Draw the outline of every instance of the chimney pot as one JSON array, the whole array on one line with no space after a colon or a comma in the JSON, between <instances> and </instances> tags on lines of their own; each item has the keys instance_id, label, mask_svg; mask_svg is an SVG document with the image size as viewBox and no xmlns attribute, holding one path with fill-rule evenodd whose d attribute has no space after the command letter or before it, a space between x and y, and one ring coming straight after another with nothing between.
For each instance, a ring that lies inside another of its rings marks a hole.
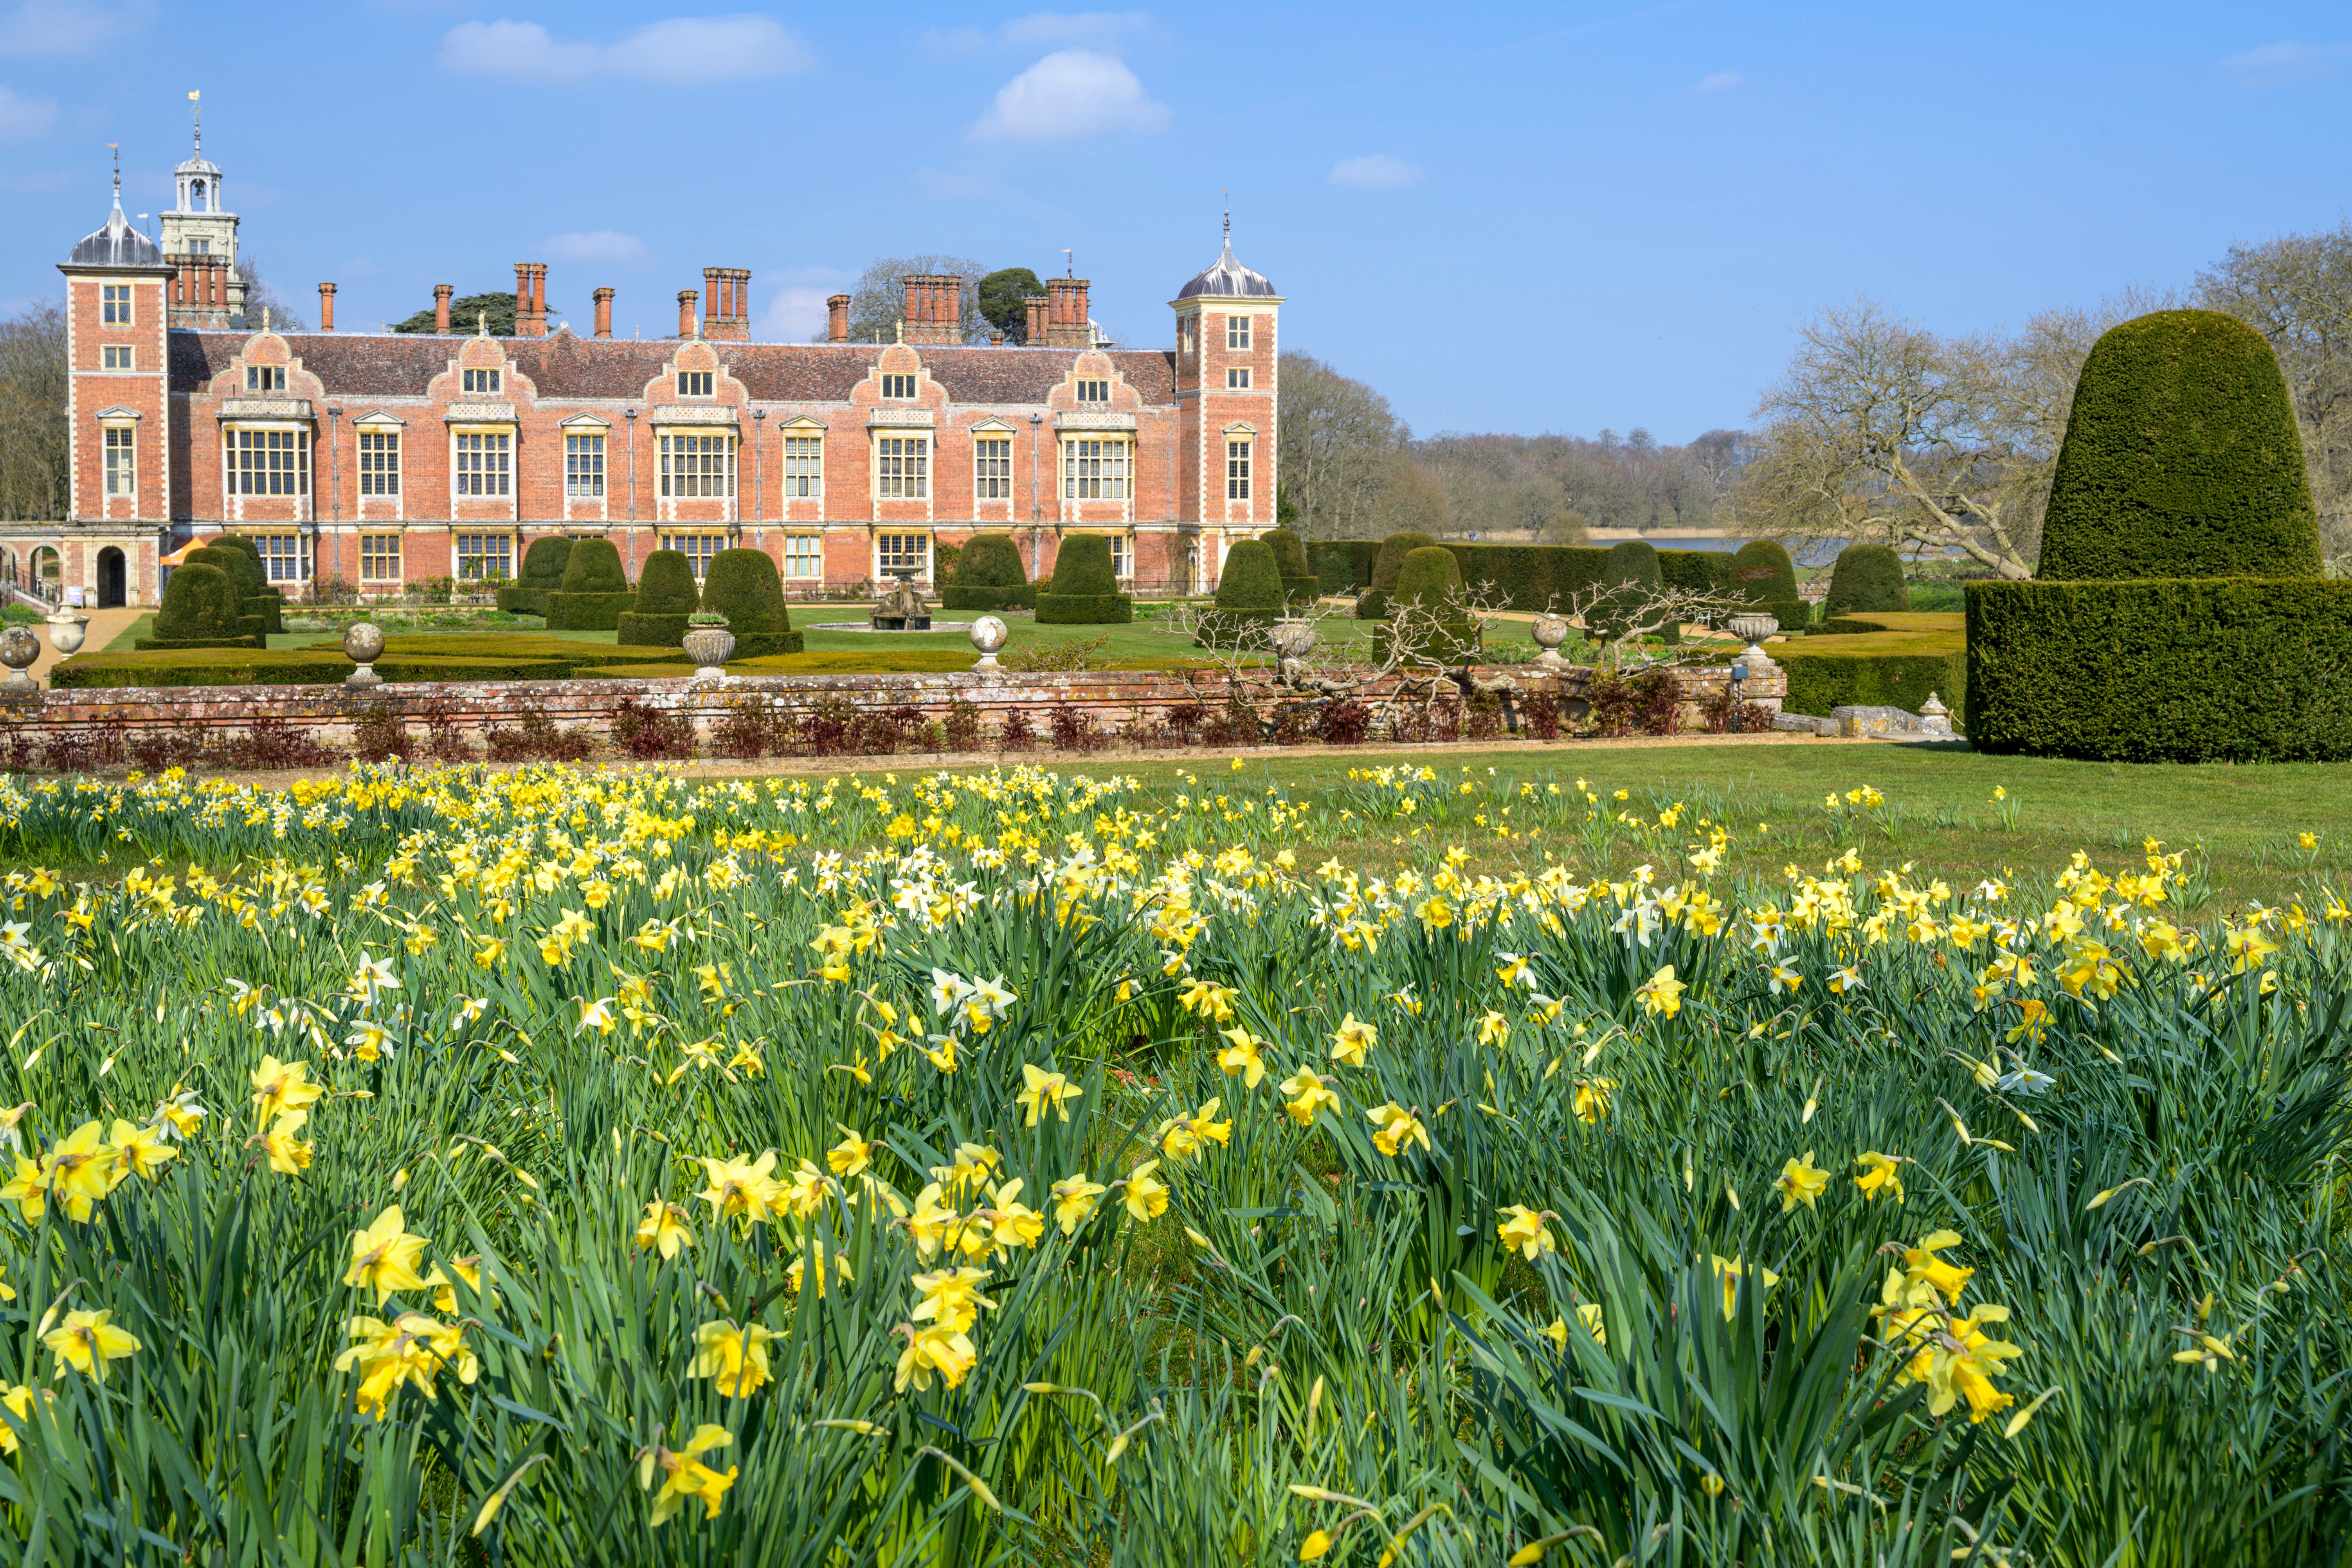
<instances>
[{"instance_id":1,"label":"chimney pot","mask_svg":"<svg viewBox=\"0 0 2352 1568\"><path fill-rule=\"evenodd\" d=\"M1084 348L1091 346L1090 313L1088 300L1089 280L1066 278L1047 279L1045 341L1050 346Z\"/></svg>"},{"instance_id":2,"label":"chimney pot","mask_svg":"<svg viewBox=\"0 0 2352 1568\"><path fill-rule=\"evenodd\" d=\"M454 288L452 284L443 283L434 286L436 334L446 335L451 332L451 309Z\"/></svg>"},{"instance_id":3,"label":"chimney pot","mask_svg":"<svg viewBox=\"0 0 2352 1568\"><path fill-rule=\"evenodd\" d=\"M1024 342L1030 346L1044 346L1047 341L1049 299L1045 296L1024 297L1026 318Z\"/></svg>"},{"instance_id":4,"label":"chimney pot","mask_svg":"<svg viewBox=\"0 0 2352 1568\"><path fill-rule=\"evenodd\" d=\"M838 293L827 299L828 324L827 336L828 342L839 343L848 342L849 316L852 296L845 293Z\"/></svg>"},{"instance_id":5,"label":"chimney pot","mask_svg":"<svg viewBox=\"0 0 2352 1568\"><path fill-rule=\"evenodd\" d=\"M334 331L334 300L338 286L331 281L322 281L318 286L320 300L320 331L331 332Z\"/></svg>"},{"instance_id":6,"label":"chimney pot","mask_svg":"<svg viewBox=\"0 0 2352 1568\"><path fill-rule=\"evenodd\" d=\"M600 339L609 339L612 335L612 304L615 290L613 287L600 287L593 291L594 312L593 336Z\"/></svg>"},{"instance_id":7,"label":"chimney pot","mask_svg":"<svg viewBox=\"0 0 2352 1568\"><path fill-rule=\"evenodd\" d=\"M679 339L691 339L697 335L696 308L698 293L693 289L683 289L677 293L678 311L678 330L677 335Z\"/></svg>"}]
</instances>

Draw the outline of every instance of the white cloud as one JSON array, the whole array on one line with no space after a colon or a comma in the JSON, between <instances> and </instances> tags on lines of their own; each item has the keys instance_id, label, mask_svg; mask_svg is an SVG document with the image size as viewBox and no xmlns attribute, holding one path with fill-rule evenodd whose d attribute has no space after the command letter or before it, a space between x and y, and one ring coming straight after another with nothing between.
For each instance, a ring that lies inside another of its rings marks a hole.
<instances>
[{"instance_id":1,"label":"white cloud","mask_svg":"<svg viewBox=\"0 0 2352 1568\"><path fill-rule=\"evenodd\" d=\"M120 8L77 3L73 0L24 0L0 20L0 56L47 58L87 54L115 36L144 26L152 9L143 3Z\"/></svg>"},{"instance_id":2,"label":"white cloud","mask_svg":"<svg viewBox=\"0 0 2352 1568\"><path fill-rule=\"evenodd\" d=\"M613 230L558 233L541 241L537 249L552 258L578 262L609 262L633 266L651 258L648 247L635 237Z\"/></svg>"},{"instance_id":3,"label":"white cloud","mask_svg":"<svg viewBox=\"0 0 2352 1568\"><path fill-rule=\"evenodd\" d=\"M539 23L506 20L465 22L451 29L444 39L439 62L449 71L555 81L611 78L667 83L694 83L773 76L807 69L813 61L803 44L772 18L754 13L725 16L674 18L652 24L611 45L558 41Z\"/></svg>"},{"instance_id":4,"label":"white cloud","mask_svg":"<svg viewBox=\"0 0 2352 1568\"><path fill-rule=\"evenodd\" d=\"M1421 179L1423 172L1417 166L1385 153L1376 153L1341 161L1334 165L1328 177L1329 184L1361 190L1393 189L1412 184Z\"/></svg>"},{"instance_id":5,"label":"white cloud","mask_svg":"<svg viewBox=\"0 0 2352 1568\"><path fill-rule=\"evenodd\" d=\"M1740 85L1743 79L1741 73L1727 71L1710 73L1696 83L1696 90L1703 92L1713 92L1727 90Z\"/></svg>"},{"instance_id":6,"label":"white cloud","mask_svg":"<svg viewBox=\"0 0 2352 1568\"><path fill-rule=\"evenodd\" d=\"M54 127L58 116L58 107L53 100L24 96L0 84L0 142L26 141L47 134Z\"/></svg>"},{"instance_id":7,"label":"white cloud","mask_svg":"<svg viewBox=\"0 0 2352 1568\"><path fill-rule=\"evenodd\" d=\"M841 289L804 284L793 284L762 289L761 278L753 279L753 297L767 296L753 329L754 339L764 342L805 342L826 330L828 314L825 300Z\"/></svg>"},{"instance_id":8,"label":"white cloud","mask_svg":"<svg viewBox=\"0 0 2352 1568\"><path fill-rule=\"evenodd\" d=\"M1050 54L1004 85L970 134L976 139L1013 142L1047 142L1128 132L1150 132L1165 129L1171 114L1166 105L1150 100L1137 76L1118 58L1094 51L1071 49Z\"/></svg>"},{"instance_id":9,"label":"white cloud","mask_svg":"<svg viewBox=\"0 0 2352 1568\"><path fill-rule=\"evenodd\" d=\"M1094 12L1076 14L1038 13L1007 21L999 31L1004 43L1018 46L1055 45L1102 47L1145 29L1150 24L1148 13L1139 11L1123 13Z\"/></svg>"},{"instance_id":10,"label":"white cloud","mask_svg":"<svg viewBox=\"0 0 2352 1568\"><path fill-rule=\"evenodd\" d=\"M2221 64L2241 80L2296 80L2334 74L2352 59L2352 43L2313 45L2289 39L2255 47L2225 57Z\"/></svg>"}]
</instances>

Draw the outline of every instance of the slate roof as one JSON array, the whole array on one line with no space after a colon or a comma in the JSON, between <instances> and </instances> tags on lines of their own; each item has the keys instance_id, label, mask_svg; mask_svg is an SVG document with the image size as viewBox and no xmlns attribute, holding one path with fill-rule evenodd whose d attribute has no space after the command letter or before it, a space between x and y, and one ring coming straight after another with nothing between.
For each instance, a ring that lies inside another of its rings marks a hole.
<instances>
[{"instance_id":1,"label":"slate roof","mask_svg":"<svg viewBox=\"0 0 2352 1568\"><path fill-rule=\"evenodd\" d=\"M130 224L121 206L119 197L105 225L76 244L67 264L76 266L154 268L164 264L159 246Z\"/></svg>"},{"instance_id":2,"label":"slate roof","mask_svg":"<svg viewBox=\"0 0 2352 1568\"><path fill-rule=\"evenodd\" d=\"M1233 253L1228 236L1217 262L1188 281L1179 292L1178 300L1198 297L1276 297L1276 290L1266 278L1239 263Z\"/></svg>"},{"instance_id":3,"label":"slate roof","mask_svg":"<svg viewBox=\"0 0 2352 1568\"><path fill-rule=\"evenodd\" d=\"M424 397L432 378L448 369L466 335L328 333L281 333L304 369L321 377L330 395L348 397ZM499 339L500 345L541 399L639 400L679 347L678 340L590 339L564 331L545 339ZM759 402L845 403L856 384L868 375L886 345L712 342L720 360ZM957 404L1044 405L1051 389L1067 377L1078 349L922 347L922 363ZM175 331L170 333L171 385L173 392L196 392L229 365L252 333L234 331ZM1171 351L1116 350L1108 353L1124 380L1154 406L1174 403L1175 361Z\"/></svg>"}]
</instances>

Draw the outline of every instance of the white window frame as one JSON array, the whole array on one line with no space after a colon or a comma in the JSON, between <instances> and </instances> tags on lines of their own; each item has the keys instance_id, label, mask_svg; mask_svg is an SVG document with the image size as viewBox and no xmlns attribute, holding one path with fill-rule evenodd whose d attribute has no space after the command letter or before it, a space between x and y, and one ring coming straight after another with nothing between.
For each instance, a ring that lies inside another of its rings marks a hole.
<instances>
[{"instance_id":1,"label":"white window frame","mask_svg":"<svg viewBox=\"0 0 2352 1568\"><path fill-rule=\"evenodd\" d=\"M1226 500L1254 501L1254 441L1229 436L1225 438L1226 451Z\"/></svg>"},{"instance_id":2,"label":"white window frame","mask_svg":"<svg viewBox=\"0 0 2352 1568\"><path fill-rule=\"evenodd\" d=\"M102 427L103 475L103 493L109 498L128 498L135 500L137 494L136 426L126 424L111 424Z\"/></svg>"},{"instance_id":3,"label":"white window frame","mask_svg":"<svg viewBox=\"0 0 2352 1568\"><path fill-rule=\"evenodd\" d=\"M310 433L299 427L232 426L224 429L225 493L231 496L263 496L307 499L310 493Z\"/></svg>"},{"instance_id":4,"label":"white window frame","mask_svg":"<svg viewBox=\"0 0 2352 1568\"><path fill-rule=\"evenodd\" d=\"M1250 367L1228 367L1226 374L1226 390L1250 390L1252 383L1252 373Z\"/></svg>"},{"instance_id":5,"label":"white window frame","mask_svg":"<svg viewBox=\"0 0 2352 1568\"><path fill-rule=\"evenodd\" d=\"M1133 440L1123 434L1103 435L1089 434L1065 436L1062 441L1063 474L1063 500L1076 501L1097 500L1123 501L1131 497L1133 465Z\"/></svg>"},{"instance_id":6,"label":"white window frame","mask_svg":"<svg viewBox=\"0 0 2352 1568\"><path fill-rule=\"evenodd\" d=\"M461 392L467 395L498 395L501 394L502 383L502 371L496 368L466 368L461 371Z\"/></svg>"},{"instance_id":7,"label":"white window frame","mask_svg":"<svg viewBox=\"0 0 2352 1568\"><path fill-rule=\"evenodd\" d=\"M688 557L693 577L698 582L703 581L710 560L719 552L729 547L729 537L725 532L704 530L666 532L660 536L660 548L677 552Z\"/></svg>"},{"instance_id":8,"label":"white window frame","mask_svg":"<svg viewBox=\"0 0 2352 1568\"><path fill-rule=\"evenodd\" d=\"M104 345L101 349L101 369L108 371L131 371L134 369L134 351L131 345Z\"/></svg>"},{"instance_id":9,"label":"white window frame","mask_svg":"<svg viewBox=\"0 0 2352 1568\"><path fill-rule=\"evenodd\" d=\"M602 500L605 494L605 435L603 431L565 432L565 496L572 500Z\"/></svg>"},{"instance_id":10,"label":"white window frame","mask_svg":"<svg viewBox=\"0 0 2352 1568\"><path fill-rule=\"evenodd\" d=\"M1230 315L1226 318L1227 336L1226 346L1229 352L1249 352L1252 347L1252 318L1247 315Z\"/></svg>"},{"instance_id":11,"label":"white window frame","mask_svg":"<svg viewBox=\"0 0 2352 1568\"><path fill-rule=\"evenodd\" d=\"M308 534L295 531L244 533L258 553L266 581L273 583L307 581L311 574L310 539Z\"/></svg>"},{"instance_id":12,"label":"white window frame","mask_svg":"<svg viewBox=\"0 0 2352 1568\"><path fill-rule=\"evenodd\" d=\"M822 580L824 574L824 535L812 533L793 533L784 537L782 576L788 579L803 581Z\"/></svg>"},{"instance_id":13,"label":"white window frame","mask_svg":"<svg viewBox=\"0 0 2352 1568\"><path fill-rule=\"evenodd\" d=\"M400 495L401 457L401 434L398 429L360 429L356 431L358 494L362 498L394 498Z\"/></svg>"},{"instance_id":14,"label":"white window frame","mask_svg":"<svg viewBox=\"0 0 2352 1568\"><path fill-rule=\"evenodd\" d=\"M101 324L105 326L131 326L135 324L133 310L133 286L129 284L101 284Z\"/></svg>"},{"instance_id":15,"label":"white window frame","mask_svg":"<svg viewBox=\"0 0 2352 1568\"><path fill-rule=\"evenodd\" d=\"M663 499L730 500L736 494L736 435L729 433L681 429L659 431L657 437L658 494Z\"/></svg>"},{"instance_id":16,"label":"white window frame","mask_svg":"<svg viewBox=\"0 0 2352 1568\"><path fill-rule=\"evenodd\" d=\"M1108 536L1115 578L1123 581L1132 580L1134 573L1134 540L1132 534L1118 533Z\"/></svg>"},{"instance_id":17,"label":"white window frame","mask_svg":"<svg viewBox=\"0 0 2352 1568\"><path fill-rule=\"evenodd\" d=\"M877 533L875 541L875 577L878 581L904 573L918 578L928 578L931 575L932 535L929 531L912 531L900 529Z\"/></svg>"},{"instance_id":18,"label":"white window frame","mask_svg":"<svg viewBox=\"0 0 2352 1568\"><path fill-rule=\"evenodd\" d=\"M1014 499L1013 441L1011 432L992 431L974 437L974 495L976 502L1009 500Z\"/></svg>"},{"instance_id":19,"label":"white window frame","mask_svg":"<svg viewBox=\"0 0 2352 1568\"><path fill-rule=\"evenodd\" d=\"M398 531L385 532L371 531L362 533L360 540L360 577L362 582L398 582L403 580L402 534Z\"/></svg>"},{"instance_id":20,"label":"white window frame","mask_svg":"<svg viewBox=\"0 0 2352 1568\"><path fill-rule=\"evenodd\" d=\"M824 436L822 432L788 431L783 434L783 496L785 500L823 499Z\"/></svg>"},{"instance_id":21,"label":"white window frame","mask_svg":"<svg viewBox=\"0 0 2352 1568\"><path fill-rule=\"evenodd\" d=\"M929 500L929 463L930 442L929 435L882 434L875 437L875 494L878 500Z\"/></svg>"},{"instance_id":22,"label":"white window frame","mask_svg":"<svg viewBox=\"0 0 2352 1568\"><path fill-rule=\"evenodd\" d=\"M506 429L470 429L462 427L452 431L451 486L453 498L459 500L507 499L513 494L513 432Z\"/></svg>"},{"instance_id":23,"label":"white window frame","mask_svg":"<svg viewBox=\"0 0 2352 1568\"><path fill-rule=\"evenodd\" d=\"M452 560L459 581L479 582L494 575L483 563L494 561L498 563L497 578L511 582L515 577L516 541L512 531L485 530L454 534Z\"/></svg>"}]
</instances>

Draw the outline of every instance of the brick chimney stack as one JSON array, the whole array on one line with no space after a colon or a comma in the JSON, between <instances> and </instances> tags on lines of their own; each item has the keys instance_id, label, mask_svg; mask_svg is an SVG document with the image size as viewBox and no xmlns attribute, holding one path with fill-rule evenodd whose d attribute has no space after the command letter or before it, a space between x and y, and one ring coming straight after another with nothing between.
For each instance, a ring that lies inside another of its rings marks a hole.
<instances>
[{"instance_id":1,"label":"brick chimney stack","mask_svg":"<svg viewBox=\"0 0 2352 1568\"><path fill-rule=\"evenodd\" d=\"M682 289L677 296L678 307L678 328L677 335L681 341L698 336L696 307L699 295L695 289Z\"/></svg>"},{"instance_id":2,"label":"brick chimney stack","mask_svg":"<svg viewBox=\"0 0 2352 1568\"><path fill-rule=\"evenodd\" d=\"M748 292L749 268L704 268L706 290L703 337L715 341L749 341L750 335L748 314Z\"/></svg>"},{"instance_id":3,"label":"brick chimney stack","mask_svg":"<svg viewBox=\"0 0 2352 1568\"><path fill-rule=\"evenodd\" d=\"M904 342L913 344L960 344L962 341L961 319L961 278L953 275L907 275L904 279Z\"/></svg>"},{"instance_id":4,"label":"brick chimney stack","mask_svg":"<svg viewBox=\"0 0 2352 1568\"><path fill-rule=\"evenodd\" d=\"M600 339L612 338L612 303L616 290L611 287L600 287L593 291L593 336Z\"/></svg>"},{"instance_id":5,"label":"brick chimney stack","mask_svg":"<svg viewBox=\"0 0 2352 1568\"><path fill-rule=\"evenodd\" d=\"M516 316L515 335L519 337L543 337L547 331L547 318L544 296L545 264L523 262L515 264L516 280Z\"/></svg>"},{"instance_id":6,"label":"brick chimney stack","mask_svg":"<svg viewBox=\"0 0 2352 1568\"><path fill-rule=\"evenodd\" d=\"M331 281L322 281L318 286L320 300L320 330L324 332L334 331L334 305L337 285Z\"/></svg>"},{"instance_id":7,"label":"brick chimney stack","mask_svg":"<svg viewBox=\"0 0 2352 1568\"><path fill-rule=\"evenodd\" d=\"M436 334L447 335L451 331L451 310L455 286L445 283L434 285L436 321L435 331Z\"/></svg>"},{"instance_id":8,"label":"brick chimney stack","mask_svg":"<svg viewBox=\"0 0 2352 1568\"><path fill-rule=\"evenodd\" d=\"M1048 346L1085 348L1092 346L1087 279L1066 278L1047 279L1045 342Z\"/></svg>"},{"instance_id":9,"label":"brick chimney stack","mask_svg":"<svg viewBox=\"0 0 2352 1568\"><path fill-rule=\"evenodd\" d=\"M835 343L847 342L849 333L849 319L852 296L845 293L836 293L826 300L828 317L827 341Z\"/></svg>"},{"instance_id":10,"label":"brick chimney stack","mask_svg":"<svg viewBox=\"0 0 2352 1568\"><path fill-rule=\"evenodd\" d=\"M1044 346L1047 341L1047 329L1048 296L1024 297L1026 317L1024 343L1030 346Z\"/></svg>"}]
</instances>

